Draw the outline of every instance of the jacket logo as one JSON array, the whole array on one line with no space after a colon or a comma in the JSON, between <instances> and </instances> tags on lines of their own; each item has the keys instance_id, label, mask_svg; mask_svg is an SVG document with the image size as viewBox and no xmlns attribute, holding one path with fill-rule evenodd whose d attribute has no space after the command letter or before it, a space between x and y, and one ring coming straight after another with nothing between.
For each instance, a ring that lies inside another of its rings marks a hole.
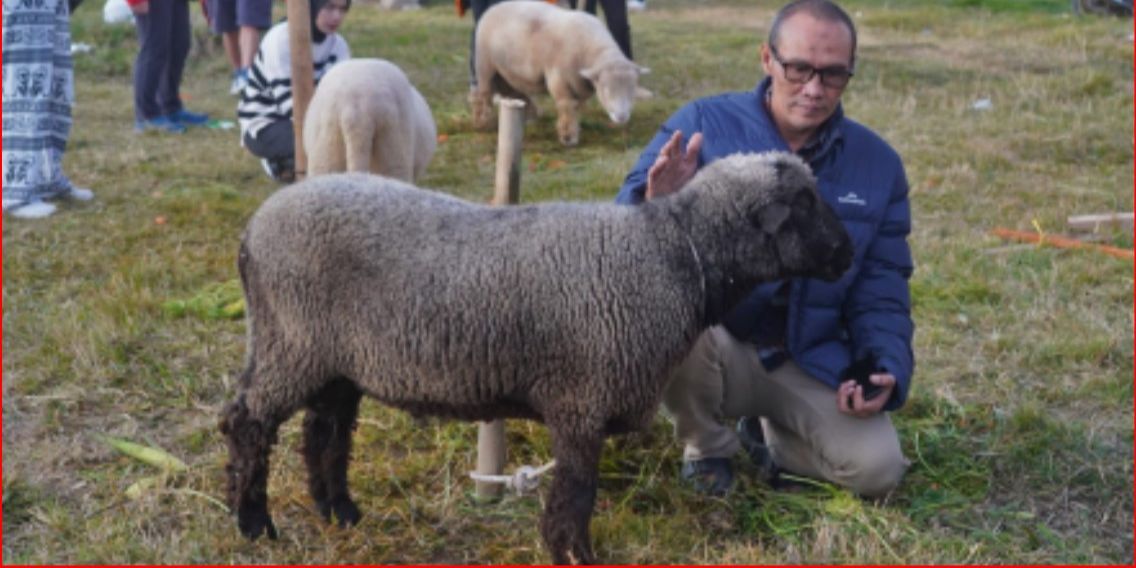
<instances>
[{"instance_id":1,"label":"jacket logo","mask_svg":"<svg viewBox=\"0 0 1136 568\"><path fill-rule=\"evenodd\" d=\"M848 204L860 206L867 206L866 200L858 196L855 192L849 191L846 195L838 197L837 201L842 204Z\"/></svg>"}]
</instances>

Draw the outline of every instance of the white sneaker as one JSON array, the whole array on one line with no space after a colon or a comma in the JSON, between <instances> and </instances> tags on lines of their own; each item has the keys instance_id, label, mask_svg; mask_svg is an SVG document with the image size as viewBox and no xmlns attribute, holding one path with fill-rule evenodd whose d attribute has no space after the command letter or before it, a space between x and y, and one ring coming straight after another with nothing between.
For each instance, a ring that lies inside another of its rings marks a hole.
<instances>
[{"instance_id":1,"label":"white sneaker","mask_svg":"<svg viewBox=\"0 0 1136 568\"><path fill-rule=\"evenodd\" d=\"M248 78L247 71L234 71L229 90L229 95L239 96L248 82Z\"/></svg>"},{"instance_id":2,"label":"white sneaker","mask_svg":"<svg viewBox=\"0 0 1136 568\"><path fill-rule=\"evenodd\" d=\"M627 0L627 7L628 11L642 11L646 10L646 2L642 0Z\"/></svg>"},{"instance_id":3,"label":"white sneaker","mask_svg":"<svg viewBox=\"0 0 1136 568\"><path fill-rule=\"evenodd\" d=\"M53 214L56 210L56 206L47 202L39 201L35 201L22 206L6 209L13 217L27 219L34 219L47 217Z\"/></svg>"},{"instance_id":4,"label":"white sneaker","mask_svg":"<svg viewBox=\"0 0 1136 568\"><path fill-rule=\"evenodd\" d=\"M63 194L61 198L79 201L91 201L94 197L93 191L89 189L76 187L72 186L69 192Z\"/></svg>"},{"instance_id":5,"label":"white sneaker","mask_svg":"<svg viewBox=\"0 0 1136 568\"><path fill-rule=\"evenodd\" d=\"M275 181L282 183L291 183L295 181L295 174L293 170L292 160L286 159L279 162L264 158L261 162L262 167L267 175Z\"/></svg>"},{"instance_id":6,"label":"white sneaker","mask_svg":"<svg viewBox=\"0 0 1136 568\"><path fill-rule=\"evenodd\" d=\"M20 200L14 199L3 199L3 211L6 212L10 210L23 204L24 202Z\"/></svg>"}]
</instances>

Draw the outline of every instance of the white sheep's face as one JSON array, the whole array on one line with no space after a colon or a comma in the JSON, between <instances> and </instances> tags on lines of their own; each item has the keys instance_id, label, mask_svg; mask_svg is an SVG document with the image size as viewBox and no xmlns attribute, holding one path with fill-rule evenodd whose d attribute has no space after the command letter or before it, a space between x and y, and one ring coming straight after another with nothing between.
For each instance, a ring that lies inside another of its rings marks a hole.
<instances>
[{"instance_id":1,"label":"white sheep's face","mask_svg":"<svg viewBox=\"0 0 1136 568\"><path fill-rule=\"evenodd\" d=\"M613 123L621 125L627 123L630 118L638 86L638 79L641 74L646 73L646 69L629 63L610 65L597 71L587 70L580 72L593 83L600 103Z\"/></svg>"}]
</instances>

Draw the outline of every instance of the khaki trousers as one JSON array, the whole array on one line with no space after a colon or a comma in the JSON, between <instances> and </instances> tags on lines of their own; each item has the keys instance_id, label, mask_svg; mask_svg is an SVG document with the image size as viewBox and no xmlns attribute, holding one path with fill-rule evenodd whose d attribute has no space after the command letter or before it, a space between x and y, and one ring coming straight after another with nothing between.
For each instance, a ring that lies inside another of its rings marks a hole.
<instances>
[{"instance_id":1,"label":"khaki trousers","mask_svg":"<svg viewBox=\"0 0 1136 568\"><path fill-rule=\"evenodd\" d=\"M685 446L683 459L694 460L711 457L730 457L739 450L740 444L733 427L722 424L723 419L735 419L745 416L761 416L768 447L776 464L791 473L832 482L861 495L875 497L884 495L897 486L908 464L901 451L897 433L886 412L867 418L857 418L838 411L835 390L810 376L790 360L773 371L767 373L753 345L736 339L720 325L703 332L688 356L673 374L664 394L664 406L673 421L676 435Z\"/></svg>"}]
</instances>

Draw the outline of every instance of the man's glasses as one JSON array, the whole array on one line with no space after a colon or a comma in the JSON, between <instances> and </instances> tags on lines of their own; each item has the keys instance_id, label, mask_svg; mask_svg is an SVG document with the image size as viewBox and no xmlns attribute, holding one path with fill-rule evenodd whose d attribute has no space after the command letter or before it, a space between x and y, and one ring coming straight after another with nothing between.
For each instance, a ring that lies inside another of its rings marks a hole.
<instances>
[{"instance_id":1,"label":"man's glasses","mask_svg":"<svg viewBox=\"0 0 1136 568\"><path fill-rule=\"evenodd\" d=\"M775 61L780 64L784 71L785 78L790 82L798 84L806 84L815 76L819 74L821 83L826 87L834 89L841 89L845 87L854 74L852 70L842 66L829 67L818 69L807 63L796 61L783 61L774 46L770 44L770 51Z\"/></svg>"}]
</instances>

